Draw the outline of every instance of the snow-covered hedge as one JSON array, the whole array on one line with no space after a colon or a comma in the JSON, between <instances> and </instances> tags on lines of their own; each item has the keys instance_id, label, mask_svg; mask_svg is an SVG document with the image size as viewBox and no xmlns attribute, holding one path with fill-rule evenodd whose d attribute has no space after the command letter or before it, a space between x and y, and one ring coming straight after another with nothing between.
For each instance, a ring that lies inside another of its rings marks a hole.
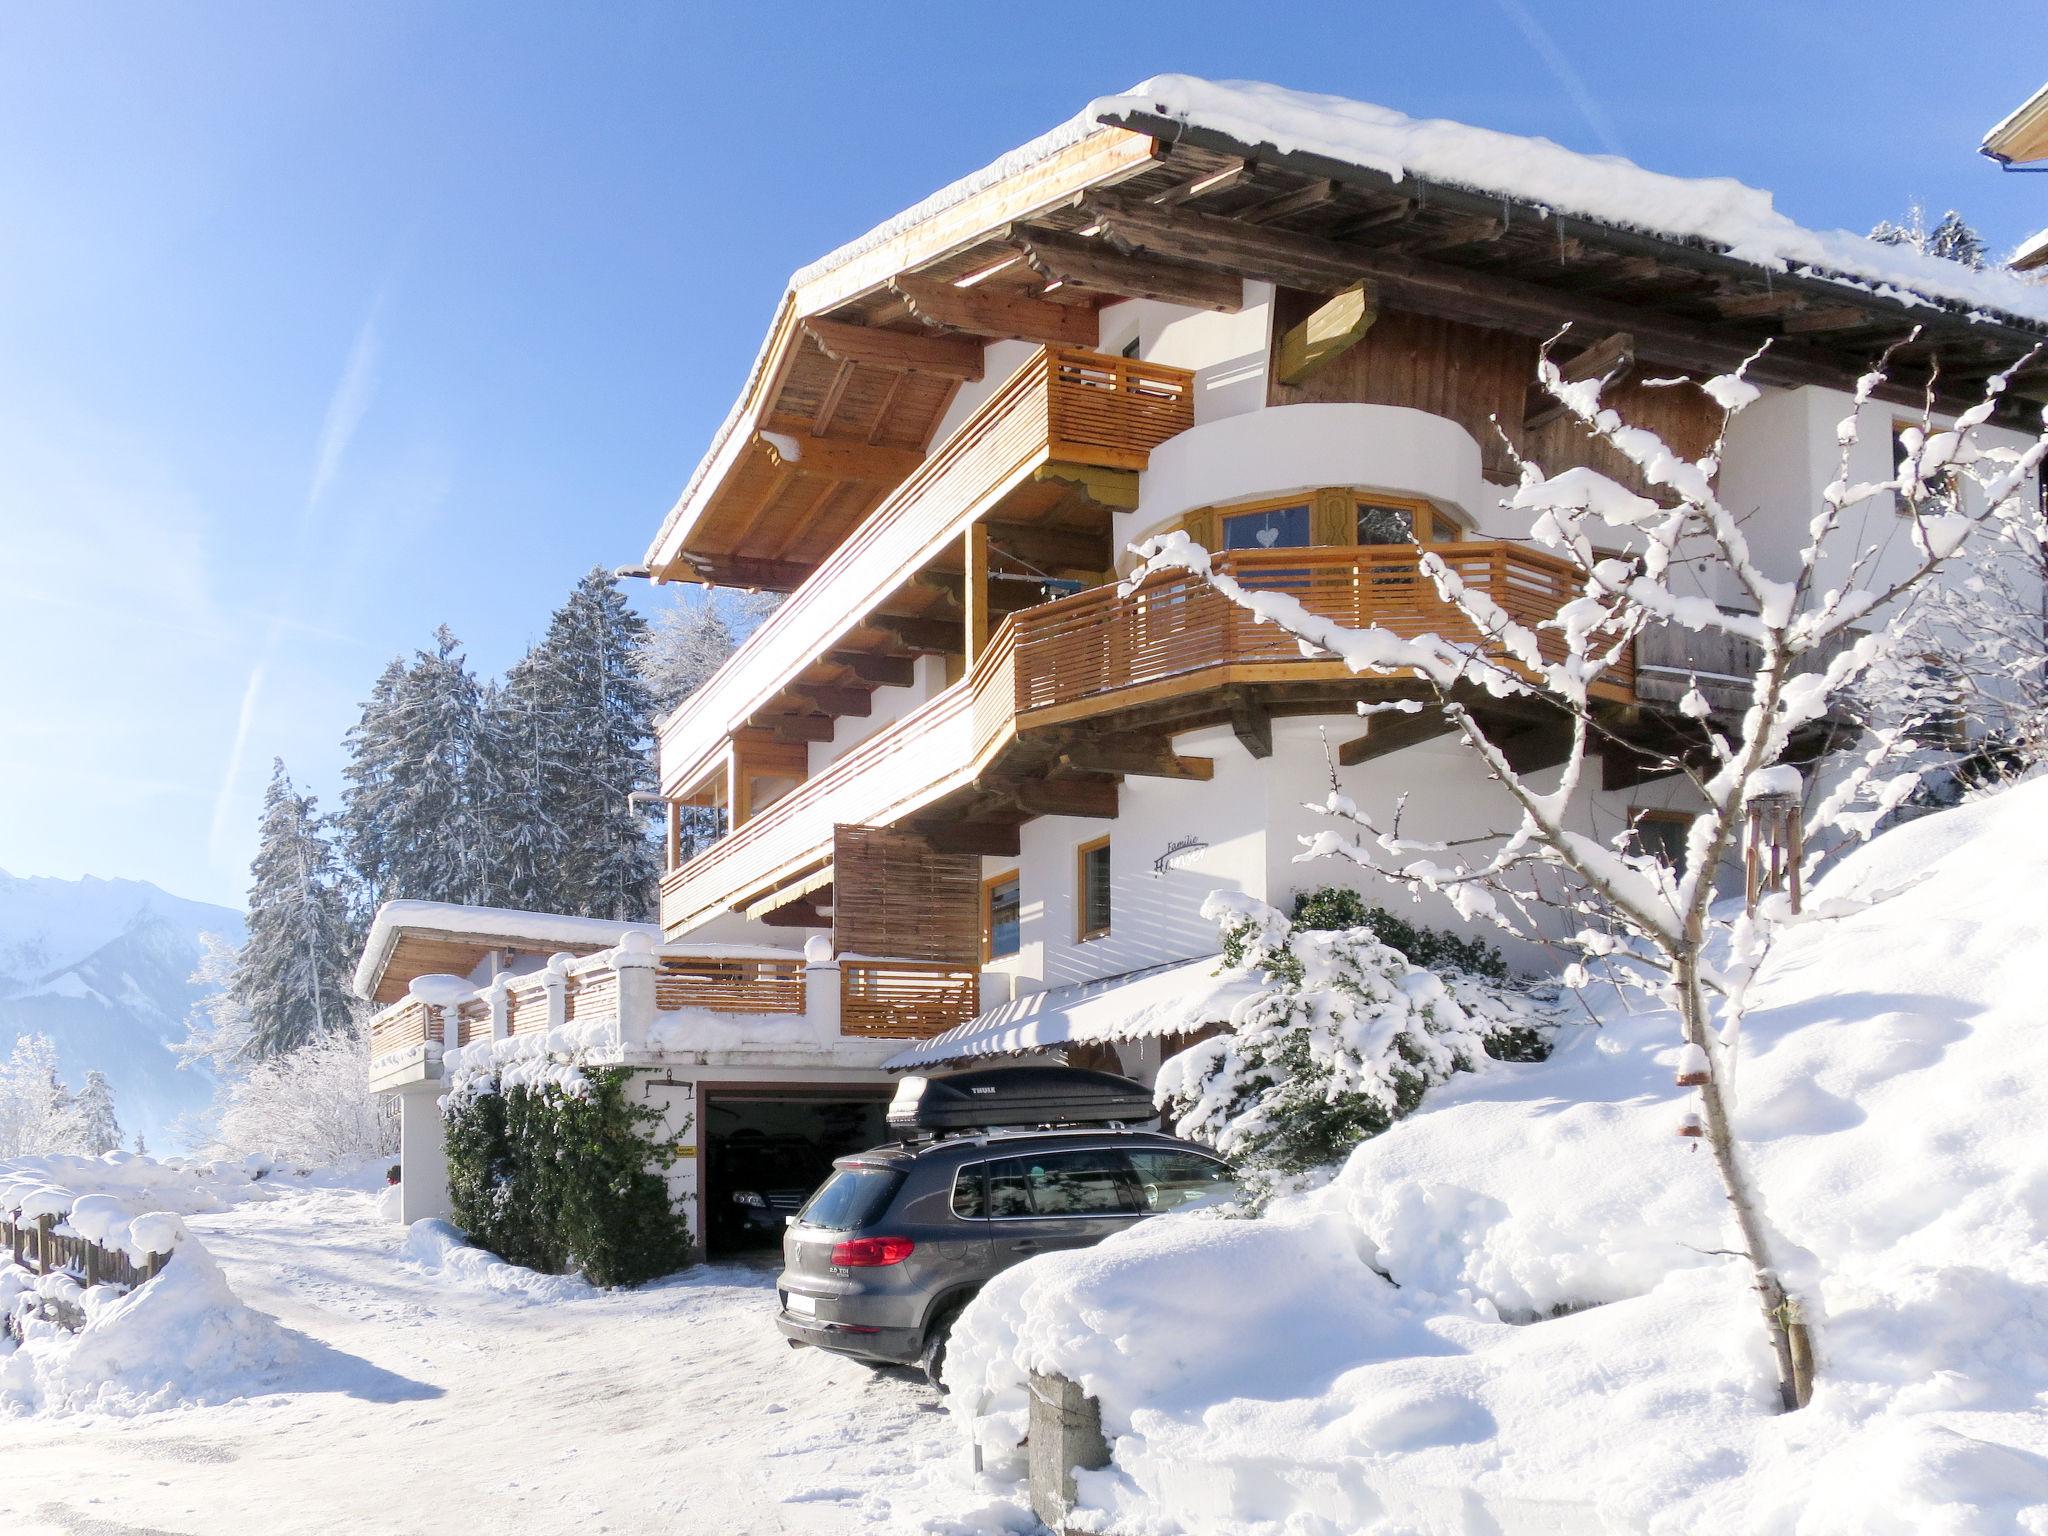
<instances>
[{"instance_id":1,"label":"snow-covered hedge","mask_svg":"<svg viewBox=\"0 0 2048 1536\"><path fill-rule=\"evenodd\" d=\"M1081 1479L1082 1526L1206 1533L1727 1531L1805 1536L2048 1531L2048 1307L2048 1173L2038 1129L2048 1122L2048 1035L2041 1030L2039 968L2048 949L2048 783L2036 783L1887 832L1824 879L1814 904L1904 888L1860 913L1788 931L1755 986L1744 1030L1739 1128L1773 1199L1768 1216L1813 1269L1820 1372L1811 1407L1783 1417L1745 1265L1725 1257L1727 1209L1707 1158L1673 1130L1690 1106L1672 1079L1683 1050L1668 1016L1594 995L1600 1024L1562 1027L1551 1060L1459 1076L1434 1088L1416 1112L1358 1148L1335 1183L1248 1220L1161 1216L1082 1254L1046 1255L999 1276L962 1318L949 1354L950 1405L998 1475L1014 1476L1025 1371L1061 1371L1100 1399L1115 1463Z\"/></svg>"}]
</instances>

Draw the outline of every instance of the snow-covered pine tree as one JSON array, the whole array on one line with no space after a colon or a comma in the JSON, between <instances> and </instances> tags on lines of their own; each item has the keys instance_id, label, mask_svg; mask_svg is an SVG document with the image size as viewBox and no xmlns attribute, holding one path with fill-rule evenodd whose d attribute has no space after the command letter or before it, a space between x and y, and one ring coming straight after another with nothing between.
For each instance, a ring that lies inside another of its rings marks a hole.
<instances>
[{"instance_id":1,"label":"snow-covered pine tree","mask_svg":"<svg viewBox=\"0 0 2048 1536\"><path fill-rule=\"evenodd\" d=\"M218 933L200 932L201 954L188 983L202 992L186 1014L186 1039L171 1046L183 1065L195 1061L206 1063L215 1071L225 1075L247 1065L255 1056L251 1046L253 1023L248 1008L236 997L235 986L240 951Z\"/></svg>"},{"instance_id":2,"label":"snow-covered pine tree","mask_svg":"<svg viewBox=\"0 0 2048 1536\"><path fill-rule=\"evenodd\" d=\"M279 759L266 792L249 900L249 938L237 961L233 994L250 1016L249 1054L256 1057L278 1056L350 1023L353 1014L347 986L354 950L344 883L314 798L297 793Z\"/></svg>"},{"instance_id":3,"label":"snow-covered pine tree","mask_svg":"<svg viewBox=\"0 0 2048 1536\"><path fill-rule=\"evenodd\" d=\"M609 572L597 567L583 577L551 620L547 634L508 675L503 709L517 721L523 761L533 772L532 858L560 846L551 908L580 915L637 921L651 917L658 864L650 823L628 803L630 794L653 785L650 758L652 698L636 667L648 626L626 603Z\"/></svg>"},{"instance_id":4,"label":"snow-covered pine tree","mask_svg":"<svg viewBox=\"0 0 2048 1536\"><path fill-rule=\"evenodd\" d=\"M388 792L382 798L384 880L377 899L416 899L471 904L487 903L491 896L487 767L483 695L454 634L444 624L433 633L434 649L417 652L392 696Z\"/></svg>"},{"instance_id":5,"label":"snow-covered pine tree","mask_svg":"<svg viewBox=\"0 0 2048 1536\"><path fill-rule=\"evenodd\" d=\"M1985 268L1987 252L1983 238L1953 210L1949 210L1931 230L1926 225L1924 209L1915 203L1903 224L1888 220L1882 221L1870 231L1870 238L1881 243L1903 245L1925 254L1957 262L1975 269Z\"/></svg>"},{"instance_id":6,"label":"snow-covered pine tree","mask_svg":"<svg viewBox=\"0 0 2048 1536\"><path fill-rule=\"evenodd\" d=\"M73 1110L77 1125L77 1137L86 1155L99 1156L121 1149L122 1132L115 1113L112 1087L105 1074L97 1070L88 1070Z\"/></svg>"},{"instance_id":7,"label":"snow-covered pine tree","mask_svg":"<svg viewBox=\"0 0 2048 1536\"><path fill-rule=\"evenodd\" d=\"M571 852L550 787L564 769L538 679L532 678L533 654L513 666L504 684L486 688L477 785L482 797L490 858L489 903L532 911L569 911L563 880Z\"/></svg>"},{"instance_id":8,"label":"snow-covered pine tree","mask_svg":"<svg viewBox=\"0 0 2048 1536\"><path fill-rule=\"evenodd\" d=\"M76 1121L70 1112L70 1097L58 1076L55 1048L49 1036L38 1034L17 1037L7 1058L0 1061L0 1158L68 1152L74 1150Z\"/></svg>"},{"instance_id":9,"label":"snow-covered pine tree","mask_svg":"<svg viewBox=\"0 0 2048 1536\"><path fill-rule=\"evenodd\" d=\"M393 870L391 830L395 807L398 758L397 701L408 674L404 659L394 656L377 679L356 723L344 738L349 759L343 771L345 785L338 827L340 848L354 876L355 889L365 909L355 915L363 928L391 886Z\"/></svg>"},{"instance_id":10,"label":"snow-covered pine tree","mask_svg":"<svg viewBox=\"0 0 2048 1536\"><path fill-rule=\"evenodd\" d=\"M780 600L779 595L699 589L687 594L655 617L639 650L639 670L650 691L657 720L676 709L712 676L750 632L772 612ZM685 806L680 809L680 842L685 859L723 834L724 812L718 808Z\"/></svg>"}]
</instances>

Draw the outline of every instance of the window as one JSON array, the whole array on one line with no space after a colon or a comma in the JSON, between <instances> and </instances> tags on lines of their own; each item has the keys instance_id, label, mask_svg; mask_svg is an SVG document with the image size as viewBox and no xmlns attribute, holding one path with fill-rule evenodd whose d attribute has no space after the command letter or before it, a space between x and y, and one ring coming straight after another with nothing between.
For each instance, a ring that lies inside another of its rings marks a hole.
<instances>
[{"instance_id":1,"label":"window","mask_svg":"<svg viewBox=\"0 0 2048 1536\"><path fill-rule=\"evenodd\" d=\"M1077 851L1077 904L1078 912L1077 941L1085 941L1108 934L1111 929L1111 880L1109 839L1105 837L1082 845Z\"/></svg>"},{"instance_id":2,"label":"window","mask_svg":"<svg viewBox=\"0 0 2048 1536\"><path fill-rule=\"evenodd\" d=\"M1012 871L984 881L982 917L983 957L985 961L1018 955L1021 945L1021 889L1019 872Z\"/></svg>"},{"instance_id":3,"label":"window","mask_svg":"<svg viewBox=\"0 0 2048 1536\"><path fill-rule=\"evenodd\" d=\"M1123 346L1119 352L1120 356L1127 359L1138 359L1140 350L1140 335L1134 334Z\"/></svg>"},{"instance_id":4,"label":"window","mask_svg":"<svg viewBox=\"0 0 2048 1536\"><path fill-rule=\"evenodd\" d=\"M1123 1153L1113 1147L1010 1158L988 1164L989 1207L994 1218L1131 1216L1143 1210Z\"/></svg>"},{"instance_id":5,"label":"window","mask_svg":"<svg viewBox=\"0 0 2048 1536\"><path fill-rule=\"evenodd\" d=\"M980 1162L958 1170L952 1190L951 1209L956 1218L973 1220L985 1218L988 1214L985 1177L988 1165Z\"/></svg>"},{"instance_id":6,"label":"window","mask_svg":"<svg viewBox=\"0 0 2048 1536\"><path fill-rule=\"evenodd\" d=\"M1361 496L1355 502L1355 540L1361 546L1425 542L1452 542L1457 536L1456 526L1426 503L1381 497Z\"/></svg>"},{"instance_id":7,"label":"window","mask_svg":"<svg viewBox=\"0 0 2048 1536\"><path fill-rule=\"evenodd\" d=\"M1192 1206L1224 1203L1238 1198L1239 1188L1228 1166L1193 1153L1165 1150L1133 1150L1127 1154L1137 1181L1138 1190L1145 1209L1156 1213Z\"/></svg>"},{"instance_id":8,"label":"window","mask_svg":"<svg viewBox=\"0 0 2048 1536\"><path fill-rule=\"evenodd\" d=\"M904 1181L905 1173L891 1168L860 1165L838 1168L808 1202L798 1218L801 1224L826 1230L847 1231L863 1226L879 1218Z\"/></svg>"},{"instance_id":9,"label":"window","mask_svg":"<svg viewBox=\"0 0 2048 1536\"><path fill-rule=\"evenodd\" d=\"M1305 547L1310 544L1310 505L1304 502L1225 513L1222 519L1223 546L1226 550Z\"/></svg>"},{"instance_id":10,"label":"window","mask_svg":"<svg viewBox=\"0 0 2048 1536\"><path fill-rule=\"evenodd\" d=\"M1632 824L1634 851L1660 859L1682 875L1686 866L1688 832L1693 819L1690 814L1666 810L1644 810L1634 813Z\"/></svg>"}]
</instances>

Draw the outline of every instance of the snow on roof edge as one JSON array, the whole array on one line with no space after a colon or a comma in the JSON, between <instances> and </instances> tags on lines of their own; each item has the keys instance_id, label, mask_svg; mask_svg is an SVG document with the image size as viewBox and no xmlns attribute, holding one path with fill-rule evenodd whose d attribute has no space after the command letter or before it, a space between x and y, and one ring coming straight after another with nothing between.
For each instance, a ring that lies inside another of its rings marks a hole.
<instances>
[{"instance_id":1,"label":"snow on roof edge","mask_svg":"<svg viewBox=\"0 0 2048 1536\"><path fill-rule=\"evenodd\" d=\"M658 943L661 937L660 925L451 903L403 899L383 902L374 917L352 980L358 997L370 997L401 932L411 928L478 937L530 939L538 944L587 944L608 948L629 932L642 932Z\"/></svg>"},{"instance_id":2,"label":"snow on roof edge","mask_svg":"<svg viewBox=\"0 0 2048 1536\"><path fill-rule=\"evenodd\" d=\"M799 289L908 229L1122 117L1142 113L1209 129L1252 147L1268 143L1281 152L1307 152L1395 177L1434 181L1566 211L1594 222L1671 239L1704 241L1751 265L1845 283L1909 303L1943 300L2048 327L2048 289L2038 293L2002 272L1983 272L1845 231L1813 232L1774 210L1771 195L1730 178L1682 178L1644 169L1621 157L1583 154L1544 139L1438 120L1415 119L1373 104L1248 81L1218 82L1168 73L1150 78L1122 93L1097 98L1074 116L793 272L777 312L777 322ZM731 440L768 362L779 326L770 326L737 397L648 547L647 560L654 565L690 502ZM1490 163L1514 164L1539 184L1507 185L1484 169ZM1588 190L1609 182L1606 197Z\"/></svg>"}]
</instances>

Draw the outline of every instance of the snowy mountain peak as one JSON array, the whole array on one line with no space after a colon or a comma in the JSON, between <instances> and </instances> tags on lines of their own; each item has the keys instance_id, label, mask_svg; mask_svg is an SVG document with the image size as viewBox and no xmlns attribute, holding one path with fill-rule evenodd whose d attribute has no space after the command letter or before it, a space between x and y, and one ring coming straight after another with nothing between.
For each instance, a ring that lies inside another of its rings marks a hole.
<instances>
[{"instance_id":1,"label":"snowy mountain peak","mask_svg":"<svg viewBox=\"0 0 2048 1536\"><path fill-rule=\"evenodd\" d=\"M57 1047L61 1075L75 1089L88 1069L105 1072L113 1085L117 1112L128 1138L140 1131L152 1147L170 1149L177 1141L174 1122L207 1106L212 1080L197 1068L181 1068L170 1047L185 1036L184 1021L199 992L189 982L201 952L201 933L216 933L237 946L246 938L244 917L231 909L175 896L148 882L130 879L23 877L0 871L0 1054L24 1034L47 1033Z\"/></svg>"}]
</instances>

